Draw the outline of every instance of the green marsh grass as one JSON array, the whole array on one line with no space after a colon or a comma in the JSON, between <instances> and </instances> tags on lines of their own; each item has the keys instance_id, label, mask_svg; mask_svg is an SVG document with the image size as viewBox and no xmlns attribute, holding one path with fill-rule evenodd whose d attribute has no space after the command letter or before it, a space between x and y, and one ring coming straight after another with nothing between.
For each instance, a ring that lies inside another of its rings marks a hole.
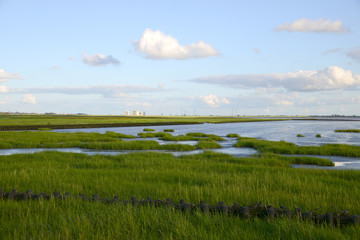
<instances>
[{"instance_id":1,"label":"green marsh grass","mask_svg":"<svg viewBox=\"0 0 360 240\"><path fill-rule=\"evenodd\" d=\"M209 140L218 141L223 141L225 140L221 137L213 134L197 133L187 133L186 136L200 138L204 138Z\"/></svg>"},{"instance_id":2,"label":"green marsh grass","mask_svg":"<svg viewBox=\"0 0 360 240\"><path fill-rule=\"evenodd\" d=\"M170 154L151 152L141 152L115 156L96 155L88 156L84 154L53 152L0 156L0 186L5 192L14 189L23 192L29 189L36 193L58 191L62 193L69 192L73 195L83 193L88 196L96 193L101 197L110 198L117 194L123 200L135 196L140 199L151 197L155 199L171 198L174 202L184 198L187 202L196 203L203 199L210 204L215 204L220 200L229 205L235 202L243 205L260 201L277 206L300 207L305 211L311 211L318 208L321 213L349 210L352 214L360 214L360 171L332 171L313 169L295 169L290 167L290 163L301 160L301 158L279 156L274 154L262 154L254 157L238 158L229 155L208 151L201 154L177 157ZM6 239L10 238L77 239L159 239L237 239L241 236L247 239L295 239L310 238L337 239L357 239L360 233L356 227L342 228L333 228L326 226L317 226L305 222L277 220L272 222L255 219L250 221L218 215L207 215L196 213L191 215L163 208L158 209L140 208L76 200L64 201L43 201L15 202L0 200L0 238Z\"/></svg>"},{"instance_id":3,"label":"green marsh grass","mask_svg":"<svg viewBox=\"0 0 360 240\"><path fill-rule=\"evenodd\" d=\"M158 138L167 137L171 137L173 136L169 133L165 132L148 132L144 133L138 133L138 136L142 138Z\"/></svg>"},{"instance_id":4,"label":"green marsh grass","mask_svg":"<svg viewBox=\"0 0 360 240\"><path fill-rule=\"evenodd\" d=\"M114 156L98 155L91 156L74 153L48 152L0 156L0 187L6 192L15 189L23 193L29 189L37 193L58 191L62 193L69 192L73 195L83 193L88 196L96 193L101 197L110 198L117 194L123 200L136 196L140 199L145 199L150 196L154 199L162 199L171 198L174 202L184 198L187 202L198 203L201 199L212 205L222 201L229 206L235 202L244 205L261 201L265 204L276 206L300 207L305 211L317 211L321 213L349 210L351 214L360 214L360 171L345 171L291 168L291 164L309 164L331 166L331 162L325 159L306 157L280 156L276 153L295 154L309 154L310 150L318 155L327 155L324 153L359 153L359 146L335 145L303 148L287 142L277 142L239 137L236 147L253 147L261 153L253 157L239 158L226 154L209 151L200 154L175 157L171 154L152 152L138 152ZM256 219L250 221L218 215L205 215L201 213L185 214L164 208L156 209L131 207L75 200L67 201L45 201L13 202L0 199L0 239L82 239L238 239L242 237L246 239L358 239L360 234L357 227L335 228L291 220L267 221ZM96 149L112 148L153 149L200 148L196 146L176 144L160 145L155 141L125 141L121 139L135 137L112 132L100 133L63 133L41 132L0 132L0 146L8 148L18 147L63 147L85 146ZM198 143L207 146L218 144L208 136L186 136L200 139Z\"/></svg>"},{"instance_id":5,"label":"green marsh grass","mask_svg":"<svg viewBox=\"0 0 360 240\"><path fill-rule=\"evenodd\" d=\"M165 129L162 131L167 132L174 132L174 129Z\"/></svg>"},{"instance_id":6,"label":"green marsh grass","mask_svg":"<svg viewBox=\"0 0 360 240\"><path fill-rule=\"evenodd\" d=\"M195 146L196 148L201 149L215 149L222 148L222 146L218 143L216 141L208 140L202 140L198 142Z\"/></svg>"},{"instance_id":7,"label":"green marsh grass","mask_svg":"<svg viewBox=\"0 0 360 240\"><path fill-rule=\"evenodd\" d=\"M264 156L257 158L236 158L229 155L211 152L188 156L175 157L169 154L151 152L145 153L136 153L114 156L104 156L100 155L90 156L83 154L52 152L41 152L43 153L0 156L0 180L4 191L10 191L14 188L23 192L30 189L34 192L48 192L59 191L63 193L69 192L75 195L82 193L89 195L96 193L104 197L119 195L121 199L130 199L131 195L142 199L150 196L156 199L172 198L176 201L183 198L190 202L197 202L204 200L211 204L216 204L219 200L229 204L236 202L243 204L261 201L267 204L284 205L293 208L298 206L309 211L321 206L321 211L334 211L347 209L357 215L360 211L360 191L358 187L360 176L360 171L331 171L311 169L295 169L290 167L289 160L285 158L278 159L274 156Z\"/></svg>"},{"instance_id":8,"label":"green marsh grass","mask_svg":"<svg viewBox=\"0 0 360 240\"><path fill-rule=\"evenodd\" d=\"M314 155L335 156L360 157L360 146L356 146L341 144L328 144L320 146L298 146L292 143L287 142L283 141L273 141L261 140L253 138L239 137L237 143L233 146L238 147L248 147L253 148L257 150L262 153L290 154L305 155Z\"/></svg>"},{"instance_id":9,"label":"green marsh grass","mask_svg":"<svg viewBox=\"0 0 360 240\"><path fill-rule=\"evenodd\" d=\"M349 132L356 133L360 133L360 129L344 129L342 130L335 130L335 132Z\"/></svg>"},{"instance_id":10,"label":"green marsh grass","mask_svg":"<svg viewBox=\"0 0 360 240\"><path fill-rule=\"evenodd\" d=\"M250 122L273 121L283 121L288 119L261 119L245 117L216 117L212 116L208 117L202 116L134 116L117 116L95 115L79 116L81 115L41 115L38 114L34 115L0 115L0 126L22 126L41 125L49 127L58 125L69 126L69 125L74 126L82 124L86 124L90 125L95 124L121 124L130 125L134 124L136 125L140 124L144 126L150 126L155 124L159 125L159 123L170 124L168 123L177 124L189 124L216 123L239 122Z\"/></svg>"},{"instance_id":11,"label":"green marsh grass","mask_svg":"<svg viewBox=\"0 0 360 240\"><path fill-rule=\"evenodd\" d=\"M239 138L240 136L239 135L234 133L229 133L231 134L227 134L226 137L231 138Z\"/></svg>"},{"instance_id":12,"label":"green marsh grass","mask_svg":"<svg viewBox=\"0 0 360 240\"><path fill-rule=\"evenodd\" d=\"M52 129L50 128L39 128L38 131L52 131Z\"/></svg>"},{"instance_id":13,"label":"green marsh grass","mask_svg":"<svg viewBox=\"0 0 360 240\"><path fill-rule=\"evenodd\" d=\"M252 221L248 221L238 218L225 218L219 214L210 216L199 213L195 213L191 215L159 208L134 208L130 206L118 206L72 200L66 202L48 201L40 202L3 202L0 206L0 236L4 239L127 239L131 240L146 239L194 239L198 240L219 239L313 239L359 239L360 235L357 227L341 228L331 228L324 226L316 226L295 221L279 220L270 222L256 219Z\"/></svg>"},{"instance_id":14,"label":"green marsh grass","mask_svg":"<svg viewBox=\"0 0 360 240\"><path fill-rule=\"evenodd\" d=\"M108 131L104 134L96 133L86 133L82 132L72 133L42 132L32 131L27 131L23 132L0 132L0 149L21 148L75 148L75 147L88 149L105 150L164 150L187 151L195 150L197 147L183 144L169 144L161 145L156 141L144 141L140 140L136 141L124 141L121 139L131 139L135 136L118 133ZM163 136L169 133L159 133ZM157 137L157 133L146 133L149 134L155 134ZM25 142L24 139L28 139Z\"/></svg>"},{"instance_id":15,"label":"green marsh grass","mask_svg":"<svg viewBox=\"0 0 360 240\"><path fill-rule=\"evenodd\" d=\"M321 134L316 134L317 139L318 138L321 138L322 137Z\"/></svg>"},{"instance_id":16,"label":"green marsh grass","mask_svg":"<svg viewBox=\"0 0 360 240\"><path fill-rule=\"evenodd\" d=\"M144 128L143 131L148 132L154 132L155 130L156 129Z\"/></svg>"},{"instance_id":17,"label":"green marsh grass","mask_svg":"<svg viewBox=\"0 0 360 240\"><path fill-rule=\"evenodd\" d=\"M301 134L297 134L297 137L303 137L305 136Z\"/></svg>"},{"instance_id":18,"label":"green marsh grass","mask_svg":"<svg viewBox=\"0 0 360 240\"><path fill-rule=\"evenodd\" d=\"M35 202L3 202L0 206L0 222L1 226L0 235L3 239L131 239L191 239L202 240L215 239L320 239L358 239L360 235L357 227L344 228L331 228L324 226L315 226L311 224L305 224L295 220L289 221L279 220L270 222L256 219L252 221L248 221L238 218L225 218L219 214L210 216L199 213L195 213L191 215L159 208L134 208L130 206L118 206L72 200L65 202L52 201L39 203Z\"/></svg>"}]
</instances>

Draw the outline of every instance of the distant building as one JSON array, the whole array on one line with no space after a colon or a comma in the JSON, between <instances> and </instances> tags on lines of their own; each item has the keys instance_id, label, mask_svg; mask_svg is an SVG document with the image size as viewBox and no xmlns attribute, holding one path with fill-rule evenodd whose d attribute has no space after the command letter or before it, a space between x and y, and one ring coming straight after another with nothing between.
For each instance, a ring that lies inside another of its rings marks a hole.
<instances>
[{"instance_id":1,"label":"distant building","mask_svg":"<svg viewBox=\"0 0 360 240\"><path fill-rule=\"evenodd\" d=\"M134 110L133 112L133 116L139 116L139 111L138 110Z\"/></svg>"},{"instance_id":2,"label":"distant building","mask_svg":"<svg viewBox=\"0 0 360 240\"><path fill-rule=\"evenodd\" d=\"M126 110L125 113L126 116L129 116L130 115L130 111L128 110Z\"/></svg>"}]
</instances>

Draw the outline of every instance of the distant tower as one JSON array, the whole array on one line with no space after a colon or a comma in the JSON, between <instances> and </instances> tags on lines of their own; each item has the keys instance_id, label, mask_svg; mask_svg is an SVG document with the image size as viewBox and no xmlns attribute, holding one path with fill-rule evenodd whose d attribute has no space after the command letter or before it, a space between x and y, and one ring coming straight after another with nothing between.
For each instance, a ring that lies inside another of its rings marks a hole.
<instances>
[{"instance_id":1,"label":"distant tower","mask_svg":"<svg viewBox=\"0 0 360 240\"><path fill-rule=\"evenodd\" d=\"M126 116L129 116L130 115L130 111L128 110L126 110L125 113Z\"/></svg>"}]
</instances>

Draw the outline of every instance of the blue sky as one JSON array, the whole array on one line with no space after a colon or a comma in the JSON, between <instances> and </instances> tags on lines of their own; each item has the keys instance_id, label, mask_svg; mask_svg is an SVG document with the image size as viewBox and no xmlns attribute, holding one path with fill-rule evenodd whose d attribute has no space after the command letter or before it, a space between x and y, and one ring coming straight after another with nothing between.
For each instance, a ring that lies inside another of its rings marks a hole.
<instances>
[{"instance_id":1,"label":"blue sky","mask_svg":"<svg viewBox=\"0 0 360 240\"><path fill-rule=\"evenodd\" d=\"M125 110L138 110L150 115L262 115L267 114L276 115L333 114L360 115L360 0L338 1L130 1L36 1L0 0L0 111L76 113L124 115Z\"/></svg>"}]
</instances>

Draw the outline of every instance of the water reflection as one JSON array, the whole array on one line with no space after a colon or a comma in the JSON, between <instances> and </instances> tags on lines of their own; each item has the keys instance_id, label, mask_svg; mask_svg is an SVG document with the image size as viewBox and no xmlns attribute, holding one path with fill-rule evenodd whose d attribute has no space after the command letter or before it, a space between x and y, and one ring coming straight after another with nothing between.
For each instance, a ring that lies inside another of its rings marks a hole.
<instances>
[{"instance_id":1,"label":"water reflection","mask_svg":"<svg viewBox=\"0 0 360 240\"><path fill-rule=\"evenodd\" d=\"M201 150L201 149L190 151L179 151L157 150L96 150L77 148L31 148L27 149L0 149L0 155L26 154L30 154L35 153L47 151L54 151L70 153L81 153L89 155L89 156L94 155L118 155L131 153L136 152L152 152L169 153L175 156L199 154L210 150ZM249 148L230 148L226 149L211 149L211 151L230 154L240 157L250 156L256 154L257 152L256 150Z\"/></svg>"}]
</instances>

